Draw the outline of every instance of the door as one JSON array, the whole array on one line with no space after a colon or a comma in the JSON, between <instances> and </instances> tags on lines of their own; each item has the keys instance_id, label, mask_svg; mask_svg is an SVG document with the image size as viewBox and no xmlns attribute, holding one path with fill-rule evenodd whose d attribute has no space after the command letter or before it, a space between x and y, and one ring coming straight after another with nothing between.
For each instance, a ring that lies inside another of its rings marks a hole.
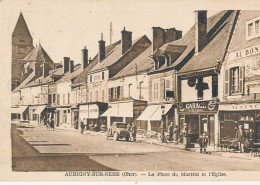
<instances>
[{"instance_id":1,"label":"door","mask_svg":"<svg viewBox=\"0 0 260 185\"><path fill-rule=\"evenodd\" d=\"M214 140L215 136L214 135L215 131L214 126L215 121L214 120L214 115L209 115L209 120L208 118L209 122L209 144L212 145L214 144Z\"/></svg>"}]
</instances>

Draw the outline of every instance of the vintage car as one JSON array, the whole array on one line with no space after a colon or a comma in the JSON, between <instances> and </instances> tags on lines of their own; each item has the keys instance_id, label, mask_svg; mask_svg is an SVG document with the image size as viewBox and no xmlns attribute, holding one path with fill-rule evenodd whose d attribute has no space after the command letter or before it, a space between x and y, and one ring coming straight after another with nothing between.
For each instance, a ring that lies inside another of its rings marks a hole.
<instances>
[{"instance_id":1,"label":"vintage car","mask_svg":"<svg viewBox=\"0 0 260 185\"><path fill-rule=\"evenodd\" d=\"M122 138L125 138L127 142L128 140L129 142L129 140L131 136L130 132L127 128L127 123L119 122L114 122L111 127L110 127L106 133L106 138L108 139L109 137L113 137L116 141Z\"/></svg>"}]
</instances>

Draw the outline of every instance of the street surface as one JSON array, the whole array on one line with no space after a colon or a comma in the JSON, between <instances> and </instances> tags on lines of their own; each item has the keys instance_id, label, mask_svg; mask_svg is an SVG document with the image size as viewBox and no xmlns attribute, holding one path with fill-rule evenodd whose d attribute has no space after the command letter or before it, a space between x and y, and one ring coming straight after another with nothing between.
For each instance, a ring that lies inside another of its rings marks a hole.
<instances>
[{"instance_id":1,"label":"street surface","mask_svg":"<svg viewBox=\"0 0 260 185\"><path fill-rule=\"evenodd\" d=\"M13 171L109 171L113 170L126 171L231 171L235 170L242 171L260 171L260 161L258 156L255 160L242 159L222 156L214 154L210 155L170 148L153 144L138 142L114 141L111 137L108 141L104 136L96 133L85 132L82 136L79 131L56 129L53 131L49 131L44 127L35 126L27 124L18 125L12 124L12 165Z\"/></svg>"}]
</instances>

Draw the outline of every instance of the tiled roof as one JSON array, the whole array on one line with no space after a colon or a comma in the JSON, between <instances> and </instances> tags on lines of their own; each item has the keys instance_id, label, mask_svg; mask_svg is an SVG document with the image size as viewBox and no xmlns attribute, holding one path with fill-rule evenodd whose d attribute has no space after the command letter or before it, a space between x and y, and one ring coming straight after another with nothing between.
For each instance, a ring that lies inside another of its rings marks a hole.
<instances>
[{"instance_id":1,"label":"tiled roof","mask_svg":"<svg viewBox=\"0 0 260 185\"><path fill-rule=\"evenodd\" d=\"M218 63L218 62L222 60L226 51L228 40L230 36L230 32L231 28L232 27L234 22L234 18L236 14L236 11L223 11L210 18L208 22L208 43L206 47L201 51L197 54L192 57L179 71L179 73L189 72L198 70L211 68L215 67Z\"/></svg>"},{"instance_id":2,"label":"tiled roof","mask_svg":"<svg viewBox=\"0 0 260 185\"><path fill-rule=\"evenodd\" d=\"M145 73L149 72L153 67L153 60L150 56L152 51L152 45L149 47L142 53L138 56L130 63L126 66L120 71L112 78L110 79L116 79L121 77L128 76Z\"/></svg>"},{"instance_id":3,"label":"tiled roof","mask_svg":"<svg viewBox=\"0 0 260 185\"><path fill-rule=\"evenodd\" d=\"M119 44L111 50L102 62L100 62L91 69L90 72L92 72L96 70L102 69L110 66L117 62L123 55L122 54L122 45L121 43ZM137 39L132 42L132 47L129 49L130 51L133 46L134 45L140 40L145 36L143 36Z\"/></svg>"},{"instance_id":4,"label":"tiled roof","mask_svg":"<svg viewBox=\"0 0 260 185\"><path fill-rule=\"evenodd\" d=\"M72 80L81 73L81 64L78 64L74 66L74 71L72 73L68 72L64 73L62 78L57 81L56 83L60 83Z\"/></svg>"},{"instance_id":5,"label":"tiled roof","mask_svg":"<svg viewBox=\"0 0 260 185\"><path fill-rule=\"evenodd\" d=\"M17 91L24 87L28 84L35 79L35 76L33 71L32 73L30 73L28 77L17 87L12 91Z\"/></svg>"},{"instance_id":6,"label":"tiled roof","mask_svg":"<svg viewBox=\"0 0 260 185\"><path fill-rule=\"evenodd\" d=\"M231 41L229 49L229 52L233 52L242 49L257 45L260 43L260 37L255 38L248 40L246 40L246 22L250 20L260 16L260 11L258 10L242 10L240 13L234 34Z\"/></svg>"},{"instance_id":7,"label":"tiled roof","mask_svg":"<svg viewBox=\"0 0 260 185\"><path fill-rule=\"evenodd\" d=\"M46 52L41 45L40 43L39 45L30 52L24 59L25 60L29 62L42 62L46 61L47 63L47 61L52 63L54 64L53 62Z\"/></svg>"},{"instance_id":8,"label":"tiled roof","mask_svg":"<svg viewBox=\"0 0 260 185\"><path fill-rule=\"evenodd\" d=\"M180 39L163 45L160 49L163 52L172 50L171 46L179 46L178 51L183 51L178 58L174 61L172 65L168 66L164 65L155 71L160 71L168 68L177 67L184 65L179 71L180 73L185 72L202 69L216 66L218 59L223 59L220 57L223 57L227 43L227 40L230 28L233 24L233 18L235 14L235 11L228 10L230 11L222 11L208 18L207 25L208 34L209 38L209 42L207 46L200 52L196 55L194 55L195 47L195 25L193 25L189 31ZM186 64L184 62L187 57L191 57ZM176 48L173 49L176 50Z\"/></svg>"},{"instance_id":9,"label":"tiled roof","mask_svg":"<svg viewBox=\"0 0 260 185\"><path fill-rule=\"evenodd\" d=\"M90 70L98 63L98 55L96 55L93 59L91 63L74 79L73 84L76 84L84 82L87 80L87 74L89 71ZM105 52L106 57L115 47L121 43L121 40L118 41L106 47Z\"/></svg>"}]
</instances>

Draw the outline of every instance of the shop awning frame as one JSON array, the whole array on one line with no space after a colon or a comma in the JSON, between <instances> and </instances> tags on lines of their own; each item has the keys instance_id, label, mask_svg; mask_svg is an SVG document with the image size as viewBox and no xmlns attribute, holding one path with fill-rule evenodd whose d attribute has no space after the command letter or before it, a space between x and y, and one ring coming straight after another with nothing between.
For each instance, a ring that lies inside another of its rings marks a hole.
<instances>
[{"instance_id":1,"label":"shop awning frame","mask_svg":"<svg viewBox=\"0 0 260 185\"><path fill-rule=\"evenodd\" d=\"M15 108L11 108L11 113L14 114L21 114L29 107L27 106L22 106Z\"/></svg>"},{"instance_id":2,"label":"shop awning frame","mask_svg":"<svg viewBox=\"0 0 260 185\"><path fill-rule=\"evenodd\" d=\"M36 111L32 113L34 114L41 114L42 112L46 107L46 105L41 105L43 106L38 106L36 110L34 110Z\"/></svg>"}]
</instances>

